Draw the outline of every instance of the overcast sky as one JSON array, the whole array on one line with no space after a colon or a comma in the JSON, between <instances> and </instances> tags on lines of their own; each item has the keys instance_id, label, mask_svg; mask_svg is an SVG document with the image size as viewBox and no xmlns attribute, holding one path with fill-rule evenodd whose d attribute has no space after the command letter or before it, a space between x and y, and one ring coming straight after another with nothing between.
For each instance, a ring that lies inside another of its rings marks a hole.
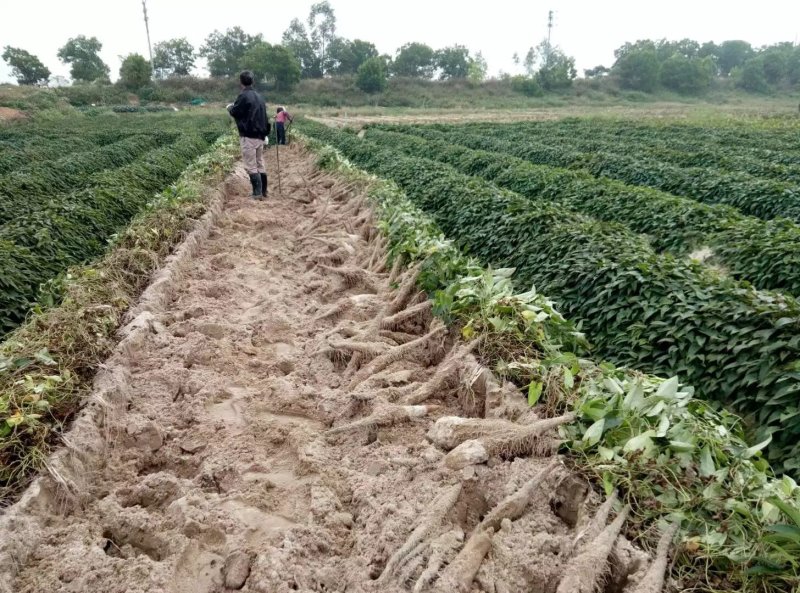
<instances>
[{"instance_id":1,"label":"overcast sky","mask_svg":"<svg viewBox=\"0 0 800 593\"><path fill-rule=\"evenodd\" d=\"M338 20L338 34L348 38L360 38L375 43L381 52L393 54L404 42L422 41L436 48L459 43L483 52L488 61L491 74L514 71L513 53L523 54L547 35L547 10L555 10L554 42L576 58L579 71L600 64L611 66L614 49L626 41L649 38L712 40L745 39L756 46L781 41L797 42L800 31L800 0L739 1L735 0L672 0L665 2L648 2L641 0L552 0L545 2L514 0L491 0L483 3L471 0L331 0ZM0 44L23 48L37 55L56 75L68 75L69 69L56 58L57 49L70 37L82 34L97 37L103 44L102 56L115 79L122 55L135 52L148 55L141 0L0 0ZM312 1L283 2L183 0L147 0L152 42L186 36L197 48L211 31L238 25L250 34L262 33L268 42L278 42L292 17L306 18ZM10 73L4 62L0 61L0 81L11 81Z\"/></svg>"}]
</instances>

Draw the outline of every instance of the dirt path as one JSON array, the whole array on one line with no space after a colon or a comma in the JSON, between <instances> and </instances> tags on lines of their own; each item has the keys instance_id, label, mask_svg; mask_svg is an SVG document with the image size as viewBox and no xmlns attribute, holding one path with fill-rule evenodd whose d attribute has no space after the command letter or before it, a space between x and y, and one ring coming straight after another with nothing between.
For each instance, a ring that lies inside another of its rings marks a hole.
<instances>
[{"instance_id":1,"label":"dirt path","mask_svg":"<svg viewBox=\"0 0 800 593\"><path fill-rule=\"evenodd\" d=\"M296 146L282 154L284 197L258 203L245 197L247 181L240 171L226 200L223 216L193 261L168 311L152 318L147 340L128 354L128 412L106 427L109 443L102 471L88 478L82 506L44 517L40 543L20 567L12 590L21 592L208 593L241 589L258 593L388 591L555 592L580 535L589 540L595 497L553 457L531 457L552 452L550 433L522 432L535 418L514 391L499 386L439 324L413 287L413 272L384 269L381 246L355 192L313 170L313 161ZM618 591L627 575L643 567L642 559L621 539L606 591ZM471 442L447 453L467 438L500 436ZM501 452L520 455L502 460Z\"/></svg>"}]
</instances>

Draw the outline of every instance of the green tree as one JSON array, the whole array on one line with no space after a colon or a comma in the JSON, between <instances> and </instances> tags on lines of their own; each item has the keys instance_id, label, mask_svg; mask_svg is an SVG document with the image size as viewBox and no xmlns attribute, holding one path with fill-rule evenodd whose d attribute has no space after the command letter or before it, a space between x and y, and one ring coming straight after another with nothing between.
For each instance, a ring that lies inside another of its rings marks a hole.
<instances>
[{"instance_id":1,"label":"green tree","mask_svg":"<svg viewBox=\"0 0 800 593\"><path fill-rule=\"evenodd\" d=\"M208 69L212 77L229 77L236 76L239 71L239 64L244 54L250 46L263 40L260 34L253 36L245 33L240 27L236 26L227 30L223 33L216 30L207 37L204 44L199 50L198 55L207 59Z\"/></svg>"},{"instance_id":2,"label":"green tree","mask_svg":"<svg viewBox=\"0 0 800 593\"><path fill-rule=\"evenodd\" d=\"M154 47L153 64L154 71L159 78L164 78L172 76L187 76L194 67L195 60L193 47L186 38L181 38L156 43Z\"/></svg>"},{"instance_id":3,"label":"green tree","mask_svg":"<svg viewBox=\"0 0 800 593\"><path fill-rule=\"evenodd\" d=\"M299 60L301 67L302 78L320 78L322 75L321 66L308 35L305 27L301 21L295 18L291 22L287 30L283 33L282 42L285 47Z\"/></svg>"},{"instance_id":4,"label":"green tree","mask_svg":"<svg viewBox=\"0 0 800 593\"><path fill-rule=\"evenodd\" d=\"M469 63L468 77L470 81L478 83L485 80L488 72L488 64L481 51L479 51Z\"/></svg>"},{"instance_id":5,"label":"green tree","mask_svg":"<svg viewBox=\"0 0 800 593\"><path fill-rule=\"evenodd\" d=\"M152 72L152 68L150 64L144 57L139 54L130 54L123 59L119 73L120 75L119 84L129 90L133 91L137 91L150 84Z\"/></svg>"},{"instance_id":6,"label":"green tree","mask_svg":"<svg viewBox=\"0 0 800 593\"><path fill-rule=\"evenodd\" d=\"M239 65L239 69L247 69L252 71L257 82L271 82L277 90L285 91L291 90L299 81L301 77L301 71L300 64L287 48L279 45L272 45L266 42L260 41L250 46L245 53Z\"/></svg>"},{"instance_id":7,"label":"green tree","mask_svg":"<svg viewBox=\"0 0 800 593\"><path fill-rule=\"evenodd\" d=\"M12 74L20 85L41 85L46 84L50 77L51 73L49 69L34 55L21 48L16 48L9 46L5 46L2 58L11 68Z\"/></svg>"},{"instance_id":8,"label":"green tree","mask_svg":"<svg viewBox=\"0 0 800 593\"><path fill-rule=\"evenodd\" d=\"M659 80L659 73L660 67L657 55L654 49L637 49L620 55L611 70L619 77L620 84L625 88L647 92L653 92L657 87Z\"/></svg>"},{"instance_id":9,"label":"green tree","mask_svg":"<svg viewBox=\"0 0 800 593\"><path fill-rule=\"evenodd\" d=\"M608 67L601 65L595 67L590 69L584 69L584 78L599 78L604 77L612 71Z\"/></svg>"},{"instance_id":10,"label":"green tree","mask_svg":"<svg viewBox=\"0 0 800 593\"><path fill-rule=\"evenodd\" d=\"M96 37L88 38L82 34L77 37L72 38L59 50L57 55L62 62L71 66L70 74L73 80L81 82L91 82L100 80L108 81L109 68L102 60L99 55L102 45Z\"/></svg>"},{"instance_id":11,"label":"green tree","mask_svg":"<svg viewBox=\"0 0 800 593\"><path fill-rule=\"evenodd\" d=\"M439 76L440 80L455 79L464 79L468 77L469 73L470 61L469 50L465 47L461 45L456 45L444 48L435 52L434 62L435 66L439 71Z\"/></svg>"},{"instance_id":12,"label":"green tree","mask_svg":"<svg viewBox=\"0 0 800 593\"><path fill-rule=\"evenodd\" d=\"M721 75L726 77L730 75L731 71L735 68L743 66L746 61L754 55L754 51L750 43L740 40L727 40L720 44L717 49L717 63Z\"/></svg>"},{"instance_id":13,"label":"green tree","mask_svg":"<svg viewBox=\"0 0 800 593\"><path fill-rule=\"evenodd\" d=\"M737 85L750 92L763 93L769 92L770 88L765 71L764 64L764 56L758 55L746 61L741 67L735 68L731 74L735 75Z\"/></svg>"},{"instance_id":14,"label":"green tree","mask_svg":"<svg viewBox=\"0 0 800 593\"><path fill-rule=\"evenodd\" d=\"M759 55L762 56L765 76L768 82L773 85L777 85L788 77L789 65L794 47L790 44L779 44L763 48Z\"/></svg>"},{"instance_id":15,"label":"green tree","mask_svg":"<svg viewBox=\"0 0 800 593\"><path fill-rule=\"evenodd\" d=\"M308 26L310 42L320 65L320 76L324 76L325 72L331 67L330 58L327 51L335 36L336 28L336 17L333 9L328 1L324 1L313 4L310 10L308 21Z\"/></svg>"},{"instance_id":16,"label":"green tree","mask_svg":"<svg viewBox=\"0 0 800 593\"><path fill-rule=\"evenodd\" d=\"M385 60L380 57L372 57L365 61L358 69L356 83L359 89L370 94L381 92L387 87L388 81L388 71Z\"/></svg>"},{"instance_id":17,"label":"green tree","mask_svg":"<svg viewBox=\"0 0 800 593\"><path fill-rule=\"evenodd\" d=\"M684 94L699 94L708 90L713 79L715 67L711 58L690 58L677 53L662 63L660 71L660 81L668 89Z\"/></svg>"},{"instance_id":18,"label":"green tree","mask_svg":"<svg viewBox=\"0 0 800 593\"><path fill-rule=\"evenodd\" d=\"M787 76L788 82L792 85L796 85L800 84L800 45L799 47L794 48L787 61Z\"/></svg>"},{"instance_id":19,"label":"green tree","mask_svg":"<svg viewBox=\"0 0 800 593\"><path fill-rule=\"evenodd\" d=\"M332 41L328 52L331 65L330 70L339 75L356 74L360 65L369 59L379 55L376 47L372 43L357 39L352 41L338 37Z\"/></svg>"},{"instance_id":20,"label":"green tree","mask_svg":"<svg viewBox=\"0 0 800 593\"><path fill-rule=\"evenodd\" d=\"M539 86L546 90L555 90L569 87L577 75L574 58L567 56L558 46L553 46L545 39L537 47L529 49L524 60L524 66L528 77L536 79Z\"/></svg>"},{"instance_id":21,"label":"green tree","mask_svg":"<svg viewBox=\"0 0 800 593\"><path fill-rule=\"evenodd\" d=\"M425 78L429 79L433 76L435 53L431 47L425 44L416 42L403 45L398 51L393 63L393 72L396 76L414 78Z\"/></svg>"}]
</instances>

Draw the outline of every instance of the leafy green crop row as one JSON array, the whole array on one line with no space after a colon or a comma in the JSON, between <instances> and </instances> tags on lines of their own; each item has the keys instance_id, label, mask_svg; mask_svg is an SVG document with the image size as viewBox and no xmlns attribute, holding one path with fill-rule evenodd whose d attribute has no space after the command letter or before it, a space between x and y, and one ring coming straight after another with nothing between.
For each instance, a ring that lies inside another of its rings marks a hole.
<instances>
[{"instance_id":1,"label":"leafy green crop row","mask_svg":"<svg viewBox=\"0 0 800 593\"><path fill-rule=\"evenodd\" d=\"M726 173L704 168L683 168L636 156L634 151L632 156L602 152L579 152L557 144L531 140L526 131L506 128L490 137L460 126L447 128L436 126L440 129L457 131L457 138L471 146L502 152L540 164L586 170L594 176L611 178L633 184L651 187L706 203L731 205L744 213L766 219L786 217L800 222L800 187L791 184L757 178L741 173Z\"/></svg>"},{"instance_id":2,"label":"leafy green crop row","mask_svg":"<svg viewBox=\"0 0 800 593\"><path fill-rule=\"evenodd\" d=\"M317 124L304 123L305 131L334 145L359 166L395 181L458 245L490 265L516 268L518 285L527 288L532 284L557 299L567 316L579 320L600 356L630 367L664 375L676 375L696 385L701 395L728 404L759 424L759 436L773 435L770 457L785 469L800 469L800 409L797 396L800 388L800 308L792 299L783 300L713 276L702 267L652 253L649 246L623 227L566 215L546 200L525 198L431 160L406 156L402 153Z\"/></svg>"},{"instance_id":3,"label":"leafy green crop row","mask_svg":"<svg viewBox=\"0 0 800 593\"><path fill-rule=\"evenodd\" d=\"M733 277L749 281L760 288L785 291L800 296L800 226L785 219L766 221L743 215L733 208L721 205L707 205L651 189L629 186L615 180L597 179L587 173L537 165L509 155L470 149L466 145L478 146L468 135L464 138L455 131L447 133L425 128L398 127L405 134L372 129L368 130L367 137L385 145L413 154L422 154L446 163L467 174L480 176L501 186L531 198L545 198L554 203L601 220L623 223L636 232L648 235L655 249L681 255L688 254L698 248L708 245L713 248L713 262L723 265Z\"/></svg>"},{"instance_id":4,"label":"leafy green crop row","mask_svg":"<svg viewBox=\"0 0 800 593\"><path fill-rule=\"evenodd\" d=\"M518 125L500 124L496 127L502 131L508 129L523 130L534 136L572 140L577 139L607 141L613 141L622 150L649 148L658 149L670 148L683 154L690 153L705 155L712 159L730 157L739 163L737 169L745 170L749 167L773 172L772 176L786 167L796 172L800 163L800 153L796 142L797 128L792 128L786 139L775 142L776 130L770 130L766 137L755 132L750 124L734 136L721 130L718 125L692 126L671 124L667 125L654 122L643 123L637 120L612 120L579 118L547 122L523 123ZM697 162L697 166L707 166L713 163Z\"/></svg>"},{"instance_id":5,"label":"leafy green crop row","mask_svg":"<svg viewBox=\"0 0 800 593\"><path fill-rule=\"evenodd\" d=\"M388 237L390 254L410 264L421 261L420 286L433 296L436 312L461 330L464 337L480 338L480 356L494 365L494 370L527 389L529 402L542 414L559 415L566 407L576 414L576 422L561 428L567 450L607 493L616 487L633 507L630 530L638 534L640 543L655 539L652 528L677 523L680 527L680 543L671 571L677 589L735 591L743 593L788 591L796 582L800 560L791 555L791 534L799 525L800 487L790 478L775 479L760 453L763 443L750 448L743 439L737 419L726 413L717 413L691 395L691 387L681 385L675 377L667 380L583 359L568 351L570 325L553 309L553 303L535 291L514 294L510 281L512 270L486 270L472 258L465 257L424 212L414 205L393 183L363 174L331 147L303 136L302 142L318 155L319 164L365 187L383 233Z\"/></svg>"},{"instance_id":6,"label":"leafy green crop row","mask_svg":"<svg viewBox=\"0 0 800 593\"><path fill-rule=\"evenodd\" d=\"M191 160L207 148L208 144L200 135L191 135L150 153L141 159L123 167L96 174L92 179L92 185L68 194L57 194L23 217L6 223L0 230L0 334L7 332L21 322L38 292L40 285L63 271L69 266L99 255L105 250L109 237L120 228L160 190L176 179Z\"/></svg>"},{"instance_id":7,"label":"leafy green crop row","mask_svg":"<svg viewBox=\"0 0 800 593\"><path fill-rule=\"evenodd\" d=\"M154 148L173 142L176 138L176 133L158 132L150 135L138 135L90 150L67 155L43 166L39 163L20 168L12 173L0 177L0 223L26 216L39 209L46 200L55 194L77 189L94 184L92 174L111 168L116 168L134 161L137 157Z\"/></svg>"},{"instance_id":8,"label":"leafy green crop row","mask_svg":"<svg viewBox=\"0 0 800 593\"><path fill-rule=\"evenodd\" d=\"M755 155L752 147L715 146L711 147L691 143L680 137L673 137L669 132L654 134L652 129L646 134L633 134L623 125L609 129L590 121L584 120L579 124L557 126L548 121L536 126L524 126L528 138L561 145L566 145L583 152L604 152L616 154L631 154L681 167L696 167L720 169L729 172L742 172L758 177L793 183L800 183L800 164L775 163ZM784 160L792 158L782 152Z\"/></svg>"}]
</instances>

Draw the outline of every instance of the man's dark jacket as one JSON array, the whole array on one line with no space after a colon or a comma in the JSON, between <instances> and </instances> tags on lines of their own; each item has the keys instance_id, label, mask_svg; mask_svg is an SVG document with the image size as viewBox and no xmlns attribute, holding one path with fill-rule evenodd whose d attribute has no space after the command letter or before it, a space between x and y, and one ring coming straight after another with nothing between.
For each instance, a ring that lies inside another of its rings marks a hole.
<instances>
[{"instance_id":1,"label":"man's dark jacket","mask_svg":"<svg viewBox=\"0 0 800 593\"><path fill-rule=\"evenodd\" d=\"M270 125L268 121L265 102L259 94L250 87L246 87L238 96L235 102L228 112L235 120L240 136L248 138L255 138L264 140L270 131Z\"/></svg>"}]
</instances>

